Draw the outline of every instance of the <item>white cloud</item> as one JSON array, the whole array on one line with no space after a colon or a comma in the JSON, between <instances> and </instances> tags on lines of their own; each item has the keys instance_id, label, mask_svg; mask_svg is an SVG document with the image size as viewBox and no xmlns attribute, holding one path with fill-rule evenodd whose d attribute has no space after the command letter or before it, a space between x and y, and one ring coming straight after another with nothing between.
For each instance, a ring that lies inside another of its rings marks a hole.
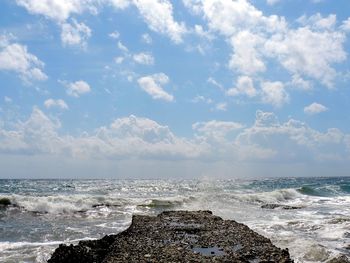
<instances>
[{"instance_id":1,"label":"white cloud","mask_svg":"<svg viewBox=\"0 0 350 263\"><path fill-rule=\"evenodd\" d=\"M38 108L34 108L32 113L27 121L18 123L15 130L4 130L0 128L0 153L13 153L19 155L29 155L45 154L62 156L80 159L84 158L103 159L129 159L133 158L148 159L152 158L170 160L174 159L195 158L200 155L201 147L185 139L177 137L173 134L167 126L161 125L150 119L137 117L132 115L128 117L116 119L107 127L103 126L98 128L91 134L85 133L79 136L64 136L57 134L60 127L60 122L52 119L47 116Z\"/></svg>"},{"instance_id":2,"label":"white cloud","mask_svg":"<svg viewBox=\"0 0 350 263\"><path fill-rule=\"evenodd\" d=\"M249 97L253 97L257 95L257 92L254 86L253 80L250 77L246 76L240 76L237 80L236 87L230 89L225 93L229 96L245 95Z\"/></svg>"},{"instance_id":3,"label":"white cloud","mask_svg":"<svg viewBox=\"0 0 350 263\"><path fill-rule=\"evenodd\" d=\"M115 31L111 33L110 32L109 37L110 37L114 39L118 39L120 37L120 33L117 31Z\"/></svg>"},{"instance_id":4,"label":"white cloud","mask_svg":"<svg viewBox=\"0 0 350 263\"><path fill-rule=\"evenodd\" d=\"M134 3L142 16L147 23L150 29L156 32L169 36L171 40L177 43L181 43L183 40L183 36L187 30L183 23L179 23L174 20L173 13L173 7L171 3L167 0L134 0Z\"/></svg>"},{"instance_id":5,"label":"white cloud","mask_svg":"<svg viewBox=\"0 0 350 263\"><path fill-rule=\"evenodd\" d=\"M149 65L153 65L154 63L154 57L149 53L142 52L133 55L133 60L139 64Z\"/></svg>"},{"instance_id":6,"label":"white cloud","mask_svg":"<svg viewBox=\"0 0 350 263\"><path fill-rule=\"evenodd\" d=\"M32 113L26 122L18 122L14 130L2 130L0 127L0 152L5 153L25 154L23 155L32 154L39 154L43 153L52 154L59 151L59 146L62 141L58 135L57 130L60 126L60 122L56 120L53 120L48 117L41 111L38 108L34 107Z\"/></svg>"},{"instance_id":7,"label":"white cloud","mask_svg":"<svg viewBox=\"0 0 350 263\"><path fill-rule=\"evenodd\" d=\"M119 64L123 63L123 62L125 58L123 57L122 57L118 56L120 57L115 57L114 59L115 63Z\"/></svg>"},{"instance_id":8,"label":"white cloud","mask_svg":"<svg viewBox=\"0 0 350 263\"><path fill-rule=\"evenodd\" d=\"M70 45L71 46L79 46L83 48L87 47L87 41L91 36L91 29L83 23L79 23L75 20L73 18L72 23L73 24L66 23L62 24L61 39L64 46Z\"/></svg>"},{"instance_id":9,"label":"white cloud","mask_svg":"<svg viewBox=\"0 0 350 263\"><path fill-rule=\"evenodd\" d=\"M274 113L270 112L264 112L260 110L259 110L257 111L256 112L256 117L254 126L258 127L262 127L266 126L275 127L280 125L280 124L277 117Z\"/></svg>"},{"instance_id":10,"label":"white cloud","mask_svg":"<svg viewBox=\"0 0 350 263\"><path fill-rule=\"evenodd\" d=\"M4 155L9 154L21 155L62 156L75 159L100 160L170 160L174 161L183 160L216 161L253 166L263 160L265 164L278 163L289 163L291 166L316 162L322 163L326 160L338 165L340 161L348 165L350 157L350 135L342 133L339 129L330 128L325 132L320 132L311 128L305 123L291 119L285 122L280 122L275 114L268 112L257 111L255 123L248 127L236 122L215 120L194 123L192 126L194 133L191 139L182 138L175 135L168 126L160 124L150 119L131 116L116 119L106 126L98 127L92 133L85 132L80 135L59 135L60 122L45 115L42 111L35 107L28 120L12 125L10 130L0 126L0 153Z\"/></svg>"},{"instance_id":11,"label":"white cloud","mask_svg":"<svg viewBox=\"0 0 350 263\"><path fill-rule=\"evenodd\" d=\"M350 16L348 19L343 21L341 28L343 30L347 32L350 32Z\"/></svg>"},{"instance_id":12,"label":"white cloud","mask_svg":"<svg viewBox=\"0 0 350 263\"><path fill-rule=\"evenodd\" d=\"M197 122L192 125L192 128L202 136L203 134L206 137L221 139L226 136L230 133L241 129L244 127L241 123L235 122L231 122L223 121L211 120L213 121L205 122Z\"/></svg>"},{"instance_id":13,"label":"white cloud","mask_svg":"<svg viewBox=\"0 0 350 263\"><path fill-rule=\"evenodd\" d=\"M215 106L215 110L222 111L227 111L227 108L228 106L226 102L219 102L221 103L217 103Z\"/></svg>"},{"instance_id":14,"label":"white cloud","mask_svg":"<svg viewBox=\"0 0 350 263\"><path fill-rule=\"evenodd\" d=\"M277 118L273 113L267 113L258 111L255 125L244 130L237 138L237 143L240 147L251 146L255 148L266 150L270 150L270 155L268 159L280 162L289 162L296 163L300 162L309 163L313 161L322 161L327 160L331 161L338 160L345 160L349 159L348 149L346 145L346 140L347 136L337 129L328 129L324 134L311 128L306 124L297 120L291 119L284 123L280 123Z\"/></svg>"},{"instance_id":15,"label":"white cloud","mask_svg":"<svg viewBox=\"0 0 350 263\"><path fill-rule=\"evenodd\" d=\"M128 7L130 5L131 1L129 0L107 0L107 2L111 3L115 8L120 9L124 9Z\"/></svg>"},{"instance_id":16,"label":"white cloud","mask_svg":"<svg viewBox=\"0 0 350 263\"><path fill-rule=\"evenodd\" d=\"M214 39L214 36L209 32L204 30L202 26L196 24L194 27L194 32L199 36L202 38L203 38L210 41Z\"/></svg>"},{"instance_id":17,"label":"white cloud","mask_svg":"<svg viewBox=\"0 0 350 263\"><path fill-rule=\"evenodd\" d=\"M230 37L243 30L256 29L252 31L263 30L271 32L285 28L286 26L285 20L273 15L268 17L264 16L262 12L254 7L249 1L243 0L236 1L226 0L205 0L201 1L195 0L185 0L183 4L197 13L202 13L207 20L210 29L217 31L225 36Z\"/></svg>"},{"instance_id":18,"label":"white cloud","mask_svg":"<svg viewBox=\"0 0 350 263\"><path fill-rule=\"evenodd\" d=\"M317 103L313 102L315 103L310 104L310 105L305 107L304 110L305 113L312 115L320 113L327 111L328 111L328 108L321 104Z\"/></svg>"},{"instance_id":19,"label":"white cloud","mask_svg":"<svg viewBox=\"0 0 350 263\"><path fill-rule=\"evenodd\" d=\"M151 36L147 33L143 33L145 34L142 34L141 38L142 42L146 43L147 44L152 44L153 41Z\"/></svg>"},{"instance_id":20,"label":"white cloud","mask_svg":"<svg viewBox=\"0 0 350 263\"><path fill-rule=\"evenodd\" d=\"M42 15L57 22L57 23L62 24L74 14L81 14L86 11L96 15L103 6L112 6L118 9L124 9L131 5L136 6L144 20L148 25L150 29L161 34L167 35L170 39L176 43L181 43L183 40L183 36L187 31L186 26L182 23L175 21L173 14L173 7L170 1L166 0L64 0L66 1L58 0L43 0L39 1L35 0L16 0L17 4L25 8L29 13Z\"/></svg>"},{"instance_id":21,"label":"white cloud","mask_svg":"<svg viewBox=\"0 0 350 263\"><path fill-rule=\"evenodd\" d=\"M311 77L319 81L330 88L333 86L333 82L336 75L335 69L331 67L331 64L343 61L346 57L346 54L342 46L345 40L344 35L338 32L324 31L320 32L314 31L307 27L303 27L295 30L290 30L285 36L277 35L274 36L266 42L265 47L269 54L276 57L287 70L293 74L303 75Z\"/></svg>"},{"instance_id":22,"label":"white cloud","mask_svg":"<svg viewBox=\"0 0 350 263\"><path fill-rule=\"evenodd\" d=\"M86 10L96 14L97 10L96 7L97 1L93 0L43 0L38 1L36 0L16 0L17 4L27 9L27 11L33 14L39 14L58 22L62 22L69 18L73 14L79 14Z\"/></svg>"},{"instance_id":23,"label":"white cloud","mask_svg":"<svg viewBox=\"0 0 350 263\"><path fill-rule=\"evenodd\" d=\"M54 108L56 107L61 109L66 110L68 109L68 105L61 99L59 99L55 100L50 98L50 99L45 100L44 105L47 108Z\"/></svg>"},{"instance_id":24,"label":"white cloud","mask_svg":"<svg viewBox=\"0 0 350 263\"><path fill-rule=\"evenodd\" d=\"M9 44L4 46L0 46L0 70L8 71L12 71L18 73L19 75L24 81L29 82L33 80L43 81L48 78L46 74L41 70L45 64L34 55L28 52L27 47L17 43L10 43L3 41L3 44Z\"/></svg>"},{"instance_id":25,"label":"white cloud","mask_svg":"<svg viewBox=\"0 0 350 263\"><path fill-rule=\"evenodd\" d=\"M290 84L294 87L298 89L305 90L305 91L313 89L313 85L311 81L303 80L305 79L301 78L298 74L296 74L292 76L292 80Z\"/></svg>"},{"instance_id":26,"label":"white cloud","mask_svg":"<svg viewBox=\"0 0 350 263\"><path fill-rule=\"evenodd\" d=\"M257 46L261 45L264 41L262 38L255 34L253 34L248 31L242 31L238 33L238 34L231 38L231 43L233 47L234 51L229 62L229 66L233 71L237 70L243 74L252 75L259 72L263 72L267 69L261 57L261 54L257 50Z\"/></svg>"},{"instance_id":27,"label":"white cloud","mask_svg":"<svg viewBox=\"0 0 350 263\"><path fill-rule=\"evenodd\" d=\"M304 25L295 29L288 25L284 17L273 15L267 16L260 10L253 6L251 2L246 0L233 1L229 0L183 0L185 6L197 14L201 14L207 23L211 33L216 32L223 35L232 48L232 54L229 61L229 67L234 73L239 72L245 75L252 76L265 72L267 63L275 63L275 61L292 75L297 75L303 78L307 77L317 80L329 88L333 87L336 76L336 71L332 65L346 60L346 54L344 50L345 34L336 27L336 16L332 14L326 17L317 14L310 17L304 16L298 20ZM347 28L347 22L343 21L342 29Z\"/></svg>"},{"instance_id":28,"label":"white cloud","mask_svg":"<svg viewBox=\"0 0 350 263\"><path fill-rule=\"evenodd\" d=\"M91 89L88 83L87 83L84 81L80 80L75 82L65 84L67 89L67 94L74 97L81 97L79 96L90 92L91 90Z\"/></svg>"},{"instance_id":29,"label":"white cloud","mask_svg":"<svg viewBox=\"0 0 350 263\"><path fill-rule=\"evenodd\" d=\"M0 48L3 48L9 45L10 45L11 41L14 40L14 36L10 34L3 34L5 35L0 35Z\"/></svg>"},{"instance_id":30,"label":"white cloud","mask_svg":"<svg viewBox=\"0 0 350 263\"><path fill-rule=\"evenodd\" d=\"M212 104L213 102L213 101L211 98L207 98L201 95L198 95L194 97L191 101L191 102L196 103L202 102L208 104Z\"/></svg>"},{"instance_id":31,"label":"white cloud","mask_svg":"<svg viewBox=\"0 0 350 263\"><path fill-rule=\"evenodd\" d=\"M212 77L209 77L207 80L207 82L211 84L221 90L225 89L223 87L223 86Z\"/></svg>"},{"instance_id":32,"label":"white cloud","mask_svg":"<svg viewBox=\"0 0 350 263\"><path fill-rule=\"evenodd\" d=\"M125 53L127 53L129 51L127 47L120 41L118 41L117 46L119 49Z\"/></svg>"},{"instance_id":33,"label":"white cloud","mask_svg":"<svg viewBox=\"0 0 350 263\"><path fill-rule=\"evenodd\" d=\"M286 103L289 102L289 96L287 92L285 91L283 83L279 82L263 82L262 84L261 82L262 94L262 102L273 105L275 107L280 107Z\"/></svg>"},{"instance_id":34,"label":"white cloud","mask_svg":"<svg viewBox=\"0 0 350 263\"><path fill-rule=\"evenodd\" d=\"M317 30L322 30L324 29L329 30L333 30L335 26L337 21L336 16L335 14L332 14L327 17L323 17L320 13L318 13L309 17L308 17L304 15L297 20L300 23L305 26L309 26L314 29Z\"/></svg>"},{"instance_id":35,"label":"white cloud","mask_svg":"<svg viewBox=\"0 0 350 263\"><path fill-rule=\"evenodd\" d=\"M168 76L163 73L159 73L157 74L142 77L137 80L138 83L140 87L154 99L158 99L168 101L173 101L174 99L173 95L169 94L161 87L169 82L169 80Z\"/></svg>"}]
</instances>

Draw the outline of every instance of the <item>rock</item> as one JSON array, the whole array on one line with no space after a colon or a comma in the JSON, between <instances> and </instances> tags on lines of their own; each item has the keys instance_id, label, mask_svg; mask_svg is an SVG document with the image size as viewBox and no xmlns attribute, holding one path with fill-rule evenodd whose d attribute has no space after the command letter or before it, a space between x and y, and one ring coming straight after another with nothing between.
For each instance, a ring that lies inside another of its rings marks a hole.
<instances>
[{"instance_id":1,"label":"rock","mask_svg":"<svg viewBox=\"0 0 350 263\"><path fill-rule=\"evenodd\" d=\"M6 207L11 205L11 202L9 198L3 197L5 198L0 198L0 207Z\"/></svg>"},{"instance_id":2,"label":"rock","mask_svg":"<svg viewBox=\"0 0 350 263\"><path fill-rule=\"evenodd\" d=\"M280 204L265 204L261 206L261 208L266 209L272 209L279 208L287 210L301 209L303 207L297 206L282 205Z\"/></svg>"},{"instance_id":3,"label":"rock","mask_svg":"<svg viewBox=\"0 0 350 263\"><path fill-rule=\"evenodd\" d=\"M278 248L272 244L270 240L256 233L243 224L238 223L232 220L224 220L208 211L167 211L155 216L134 215L130 228L116 235L111 235L95 241L82 241L77 245L61 245L57 248L48 263L58 263L83 262L87 263L98 262L104 263L125 262L157 262L161 263L172 262L269 262L287 263L292 262L288 250Z\"/></svg>"},{"instance_id":4,"label":"rock","mask_svg":"<svg viewBox=\"0 0 350 263\"><path fill-rule=\"evenodd\" d=\"M326 262L329 263L350 263L350 260L344 255L340 255L342 256L339 256L328 261Z\"/></svg>"}]
</instances>

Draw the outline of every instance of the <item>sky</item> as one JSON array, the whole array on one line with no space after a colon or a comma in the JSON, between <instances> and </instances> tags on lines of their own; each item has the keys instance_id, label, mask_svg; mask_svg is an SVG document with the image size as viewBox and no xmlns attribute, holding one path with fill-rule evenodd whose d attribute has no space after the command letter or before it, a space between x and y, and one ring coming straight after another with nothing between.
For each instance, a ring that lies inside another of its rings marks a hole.
<instances>
[{"instance_id":1,"label":"sky","mask_svg":"<svg viewBox=\"0 0 350 263\"><path fill-rule=\"evenodd\" d=\"M312 176L349 176L350 164L350 1L346 0L67 0L2 0L0 4L0 178L246 178Z\"/></svg>"}]
</instances>

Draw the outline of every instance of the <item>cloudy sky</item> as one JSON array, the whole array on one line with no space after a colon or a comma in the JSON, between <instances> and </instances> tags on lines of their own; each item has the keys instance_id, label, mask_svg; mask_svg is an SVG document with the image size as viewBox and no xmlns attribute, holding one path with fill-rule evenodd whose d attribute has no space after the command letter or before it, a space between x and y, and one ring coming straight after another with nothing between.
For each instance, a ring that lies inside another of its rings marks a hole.
<instances>
[{"instance_id":1,"label":"cloudy sky","mask_svg":"<svg viewBox=\"0 0 350 263\"><path fill-rule=\"evenodd\" d=\"M350 94L350 4L348 0L66 0L1 0L0 8L0 178L61 178L65 177L112 178L159 178L186 177L215 178L228 177L235 178L281 176L321 176L350 175Z\"/></svg>"}]
</instances>

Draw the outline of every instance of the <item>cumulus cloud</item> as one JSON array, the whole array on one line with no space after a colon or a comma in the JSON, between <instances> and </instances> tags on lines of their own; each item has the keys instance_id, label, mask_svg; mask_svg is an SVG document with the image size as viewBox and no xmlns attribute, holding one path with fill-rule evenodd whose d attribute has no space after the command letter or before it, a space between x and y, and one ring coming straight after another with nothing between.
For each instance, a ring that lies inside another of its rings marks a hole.
<instances>
[{"instance_id":1,"label":"cumulus cloud","mask_svg":"<svg viewBox=\"0 0 350 263\"><path fill-rule=\"evenodd\" d=\"M329 30L333 30L335 26L337 21L336 16L335 14L331 14L327 17L324 17L319 13L316 14L309 17L305 16L305 15L299 18L298 21L299 22L305 26L309 26L317 30L321 30L325 29Z\"/></svg>"},{"instance_id":2,"label":"cumulus cloud","mask_svg":"<svg viewBox=\"0 0 350 263\"><path fill-rule=\"evenodd\" d=\"M245 126L240 123L236 122L221 121L214 120L207 122L197 122L192 125L193 130L197 132L201 135L204 135L208 137L221 138L226 136L231 132L236 131L243 128Z\"/></svg>"},{"instance_id":3,"label":"cumulus cloud","mask_svg":"<svg viewBox=\"0 0 350 263\"><path fill-rule=\"evenodd\" d=\"M36 14L44 15L46 17L59 22L62 22L69 18L71 14L81 14L84 10L88 10L96 12L96 8L95 3L97 1L91 0L67 0L63 1L59 0L43 0L39 1L35 0L16 0L17 4L26 8L29 13Z\"/></svg>"},{"instance_id":4,"label":"cumulus cloud","mask_svg":"<svg viewBox=\"0 0 350 263\"><path fill-rule=\"evenodd\" d=\"M173 13L173 7L171 3L167 0L134 0L135 5L146 22L151 30L169 36L171 40L177 43L181 43L183 40L183 36L187 30L183 23L179 23L174 20Z\"/></svg>"},{"instance_id":5,"label":"cumulus cloud","mask_svg":"<svg viewBox=\"0 0 350 263\"><path fill-rule=\"evenodd\" d=\"M14 130L4 130L0 128L0 152L10 154L20 154L27 155L44 154L42 153L51 154L58 151L58 146L63 140L58 136L57 131L60 126L60 122L49 118L40 110L35 106L28 120L22 122L18 122Z\"/></svg>"},{"instance_id":6,"label":"cumulus cloud","mask_svg":"<svg viewBox=\"0 0 350 263\"><path fill-rule=\"evenodd\" d=\"M321 104L315 102L311 104L310 105L305 107L304 110L305 113L308 114L312 115L320 113L327 111L328 111L328 108Z\"/></svg>"},{"instance_id":7,"label":"cumulus cloud","mask_svg":"<svg viewBox=\"0 0 350 263\"><path fill-rule=\"evenodd\" d=\"M348 135L344 134L340 130L332 128L323 133L313 129L306 124L297 120L291 119L283 123L279 122L275 114L258 111L255 125L246 129L238 135L236 142L243 147L247 146L264 150L269 155L268 159L277 161L288 162L303 162L331 160L344 161L349 159L348 149L345 142Z\"/></svg>"},{"instance_id":8,"label":"cumulus cloud","mask_svg":"<svg viewBox=\"0 0 350 263\"><path fill-rule=\"evenodd\" d=\"M253 6L249 1L243 0L238 1L222 0L206 0L202 1L194 0L186 0L183 4L197 13L202 13L205 18L208 22L209 28L214 31L216 31L228 37L230 37L243 30L248 30L256 28L258 30L273 31L280 30L286 27L285 20L274 15L270 16L264 16L262 12Z\"/></svg>"},{"instance_id":9,"label":"cumulus cloud","mask_svg":"<svg viewBox=\"0 0 350 263\"><path fill-rule=\"evenodd\" d=\"M232 52L228 62L230 70L249 76L253 76L266 72L266 64L272 62L282 67L293 76L299 76L303 79L310 78L318 81L329 88L333 87L336 76L336 72L333 65L345 61L347 55L344 50L345 36L344 31L348 24L347 20L343 22L342 31L336 27L336 16L332 14L325 17L318 14L309 17L305 16L298 19L302 26L295 28L287 23L284 17L274 15L266 16L249 1L245 0L234 1L226 0L183 0L184 5L195 14L201 15L206 21L211 32L216 32L224 36L232 48ZM272 3L277 1L268 1Z\"/></svg>"},{"instance_id":10,"label":"cumulus cloud","mask_svg":"<svg viewBox=\"0 0 350 263\"><path fill-rule=\"evenodd\" d=\"M7 153L31 155L44 154L70 156L74 158L117 159L126 159L135 158L148 159L152 158L157 159L174 159L195 158L200 155L201 148L185 139L177 137L173 134L167 126L161 125L150 119L137 117L132 115L128 117L116 119L110 125L99 127L92 134L85 133L80 136L67 136L59 135L58 130L61 127L59 122L48 117L39 108L34 108L32 113L27 121L18 123L15 130L4 130L0 128L0 153Z\"/></svg>"},{"instance_id":11,"label":"cumulus cloud","mask_svg":"<svg viewBox=\"0 0 350 263\"><path fill-rule=\"evenodd\" d=\"M0 70L16 72L24 81L29 82L33 81L31 80L45 81L48 77L42 70L45 64L34 55L28 52L27 47L18 43L11 43L8 39L5 41L6 37L3 35L3 40L0 46Z\"/></svg>"},{"instance_id":12,"label":"cumulus cloud","mask_svg":"<svg viewBox=\"0 0 350 263\"><path fill-rule=\"evenodd\" d=\"M236 87L234 88L229 89L226 93L228 96L232 96L245 95L249 97L253 97L257 95L257 92L254 86L253 80L250 77L246 76L240 76L237 80Z\"/></svg>"},{"instance_id":13,"label":"cumulus cloud","mask_svg":"<svg viewBox=\"0 0 350 263\"><path fill-rule=\"evenodd\" d=\"M60 99L55 100L50 98L50 99L45 100L44 105L47 108L59 108L65 110L69 109L68 108L68 105L66 104L64 100Z\"/></svg>"},{"instance_id":14,"label":"cumulus cloud","mask_svg":"<svg viewBox=\"0 0 350 263\"><path fill-rule=\"evenodd\" d=\"M276 107L280 107L286 103L289 102L289 96L287 92L286 92L284 88L284 84L281 82L263 82L262 84L261 82L262 96L262 101L265 103L270 104Z\"/></svg>"},{"instance_id":15,"label":"cumulus cloud","mask_svg":"<svg viewBox=\"0 0 350 263\"><path fill-rule=\"evenodd\" d=\"M140 87L154 99L157 99L167 101L173 101L174 99L173 95L170 94L165 91L162 87L162 85L168 84L169 80L169 79L167 75L163 73L160 73L156 74L142 77L137 80L138 83Z\"/></svg>"},{"instance_id":16,"label":"cumulus cloud","mask_svg":"<svg viewBox=\"0 0 350 263\"><path fill-rule=\"evenodd\" d=\"M91 36L91 29L83 23L79 23L75 20L73 18L72 23L73 24L66 23L62 24L61 40L62 40L63 45L67 46L79 46L85 48L87 45L87 41Z\"/></svg>"},{"instance_id":17,"label":"cumulus cloud","mask_svg":"<svg viewBox=\"0 0 350 263\"><path fill-rule=\"evenodd\" d=\"M62 124L58 120L48 117L39 109L35 107L27 120L11 126L13 129L6 129L0 126L0 154L30 155L49 155L62 156L81 159L124 160L132 159L145 160L186 160L239 162L241 166L245 162L253 163L262 160L266 163L272 162L296 164L305 163L331 161L348 163L350 156L350 135L346 134L335 128L331 128L324 132L320 132L297 120L291 119L281 123L275 114L270 112L257 111L255 123L249 127L237 122L212 120L205 122L197 122L192 125L194 136L190 139L180 137L173 133L169 127L158 123L153 120L132 115L114 120L109 125L96 128L93 132L86 132L76 136L62 135L58 132Z\"/></svg>"},{"instance_id":18,"label":"cumulus cloud","mask_svg":"<svg viewBox=\"0 0 350 263\"><path fill-rule=\"evenodd\" d=\"M241 31L236 35L231 38L231 43L234 49L234 53L233 53L229 62L229 67L233 70L237 70L243 74L252 75L259 72L263 72L267 69L262 59L260 54L257 49L257 46L264 42L264 39L259 36L248 31Z\"/></svg>"},{"instance_id":19,"label":"cumulus cloud","mask_svg":"<svg viewBox=\"0 0 350 263\"><path fill-rule=\"evenodd\" d=\"M140 64L149 65L153 65L154 63L154 57L149 53L142 52L133 55L133 59L136 63Z\"/></svg>"},{"instance_id":20,"label":"cumulus cloud","mask_svg":"<svg viewBox=\"0 0 350 263\"><path fill-rule=\"evenodd\" d=\"M269 54L276 57L281 63L281 65L293 74L303 75L311 77L319 81L330 88L333 86L334 79L336 75L335 69L331 67L331 64L343 61L346 57L346 53L343 49L343 45L345 38L343 34L334 31L321 31L323 32L313 31L307 27L303 27L295 30L289 30L287 34L283 36L279 35L274 36L266 42L265 47L268 53Z\"/></svg>"},{"instance_id":21,"label":"cumulus cloud","mask_svg":"<svg viewBox=\"0 0 350 263\"><path fill-rule=\"evenodd\" d=\"M70 96L76 97L80 97L82 95L90 92L91 90L91 89L88 83L84 81L80 80L75 82L69 83L64 83L67 89L67 94Z\"/></svg>"},{"instance_id":22,"label":"cumulus cloud","mask_svg":"<svg viewBox=\"0 0 350 263\"><path fill-rule=\"evenodd\" d=\"M132 5L136 7L150 29L161 34L167 35L170 39L176 43L181 43L183 40L183 36L187 31L185 24L175 21L173 14L173 7L170 1L166 0L87 0L67 0L63 1L59 0L44 0L40 1L34 0L16 0L17 4L25 8L29 13L34 14L42 15L57 22L57 23L62 24L75 14L81 14L84 12L89 12L96 15L103 6L112 6L117 9L124 9ZM150 38L148 36L146 41L150 42Z\"/></svg>"}]
</instances>

